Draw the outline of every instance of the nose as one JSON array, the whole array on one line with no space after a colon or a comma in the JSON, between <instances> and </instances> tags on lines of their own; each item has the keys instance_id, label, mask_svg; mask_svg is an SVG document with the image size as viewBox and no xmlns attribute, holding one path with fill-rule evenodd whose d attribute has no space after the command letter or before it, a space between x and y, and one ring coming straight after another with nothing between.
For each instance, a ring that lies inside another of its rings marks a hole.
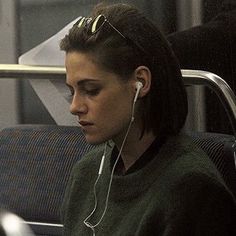
<instances>
[{"instance_id":1,"label":"nose","mask_svg":"<svg viewBox=\"0 0 236 236\"><path fill-rule=\"evenodd\" d=\"M78 115L82 114L87 113L87 106L84 99L80 96L75 93L73 96L73 97L70 107L70 112L74 115Z\"/></svg>"}]
</instances>

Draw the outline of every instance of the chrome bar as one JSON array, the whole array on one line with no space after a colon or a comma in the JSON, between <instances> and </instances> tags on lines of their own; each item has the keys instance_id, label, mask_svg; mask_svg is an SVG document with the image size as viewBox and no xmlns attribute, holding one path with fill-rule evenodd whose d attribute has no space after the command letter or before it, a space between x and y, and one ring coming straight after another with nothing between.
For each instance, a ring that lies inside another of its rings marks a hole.
<instances>
[{"instance_id":1,"label":"chrome bar","mask_svg":"<svg viewBox=\"0 0 236 236\"><path fill-rule=\"evenodd\" d=\"M65 76L66 71L64 67L42 66L18 65L20 64L0 64L0 78L22 78L27 75L30 76L42 79L48 79L48 78L53 76L53 78L60 76L59 77Z\"/></svg>"},{"instance_id":2,"label":"chrome bar","mask_svg":"<svg viewBox=\"0 0 236 236\"><path fill-rule=\"evenodd\" d=\"M236 98L234 93L227 83L220 77L213 73L205 71L197 70L181 70L185 86L186 85L201 85L206 86L213 90L220 100L226 111L230 120L234 135L236 138Z\"/></svg>"},{"instance_id":3,"label":"chrome bar","mask_svg":"<svg viewBox=\"0 0 236 236\"><path fill-rule=\"evenodd\" d=\"M216 75L210 72L198 70L181 70L183 76L184 84L187 85L203 85L208 87L214 91L219 98L227 113L229 117L233 130L235 137L236 135L236 99L235 95L227 83L223 79ZM33 66L14 64L0 64L0 78L22 78L27 75L30 76L30 79L37 78L43 79L54 78L52 79L61 78L65 78L66 71L64 67L42 66Z\"/></svg>"}]
</instances>

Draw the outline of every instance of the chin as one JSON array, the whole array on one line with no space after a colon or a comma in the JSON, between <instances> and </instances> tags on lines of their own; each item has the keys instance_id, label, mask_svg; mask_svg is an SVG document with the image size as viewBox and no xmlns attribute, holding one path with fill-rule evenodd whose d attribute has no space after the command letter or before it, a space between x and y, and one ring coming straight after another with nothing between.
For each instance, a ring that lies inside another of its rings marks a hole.
<instances>
[{"instance_id":1,"label":"chin","mask_svg":"<svg viewBox=\"0 0 236 236\"><path fill-rule=\"evenodd\" d=\"M98 145L103 143L109 140L110 139L105 139L101 137L97 137L86 135L85 137L87 142L92 145Z\"/></svg>"}]
</instances>

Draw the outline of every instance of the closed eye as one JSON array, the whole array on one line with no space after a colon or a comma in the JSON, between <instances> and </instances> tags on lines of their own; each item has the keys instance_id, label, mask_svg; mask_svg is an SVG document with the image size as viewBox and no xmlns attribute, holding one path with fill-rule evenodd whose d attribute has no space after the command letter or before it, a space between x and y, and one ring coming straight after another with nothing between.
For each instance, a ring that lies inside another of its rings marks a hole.
<instances>
[{"instance_id":1,"label":"closed eye","mask_svg":"<svg viewBox=\"0 0 236 236\"><path fill-rule=\"evenodd\" d=\"M96 88L94 89L89 89L85 90L85 93L90 96L94 96L98 95L101 89L100 88Z\"/></svg>"},{"instance_id":2,"label":"closed eye","mask_svg":"<svg viewBox=\"0 0 236 236\"><path fill-rule=\"evenodd\" d=\"M77 83L76 92L78 89L78 93L82 96L97 96L100 92L102 90L102 86L96 82L93 81L95 80L91 80L85 79L87 80L82 80ZM70 97L73 97L75 92L73 87L71 85L67 84L66 84L70 91Z\"/></svg>"}]
</instances>

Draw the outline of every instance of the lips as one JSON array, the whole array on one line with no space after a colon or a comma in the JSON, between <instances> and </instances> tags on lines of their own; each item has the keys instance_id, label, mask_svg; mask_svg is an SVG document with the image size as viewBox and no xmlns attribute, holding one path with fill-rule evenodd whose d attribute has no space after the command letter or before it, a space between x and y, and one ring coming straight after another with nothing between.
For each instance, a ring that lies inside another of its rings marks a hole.
<instances>
[{"instance_id":1,"label":"lips","mask_svg":"<svg viewBox=\"0 0 236 236\"><path fill-rule=\"evenodd\" d=\"M83 127L89 126L94 124L93 123L85 121L79 121L79 125Z\"/></svg>"}]
</instances>

